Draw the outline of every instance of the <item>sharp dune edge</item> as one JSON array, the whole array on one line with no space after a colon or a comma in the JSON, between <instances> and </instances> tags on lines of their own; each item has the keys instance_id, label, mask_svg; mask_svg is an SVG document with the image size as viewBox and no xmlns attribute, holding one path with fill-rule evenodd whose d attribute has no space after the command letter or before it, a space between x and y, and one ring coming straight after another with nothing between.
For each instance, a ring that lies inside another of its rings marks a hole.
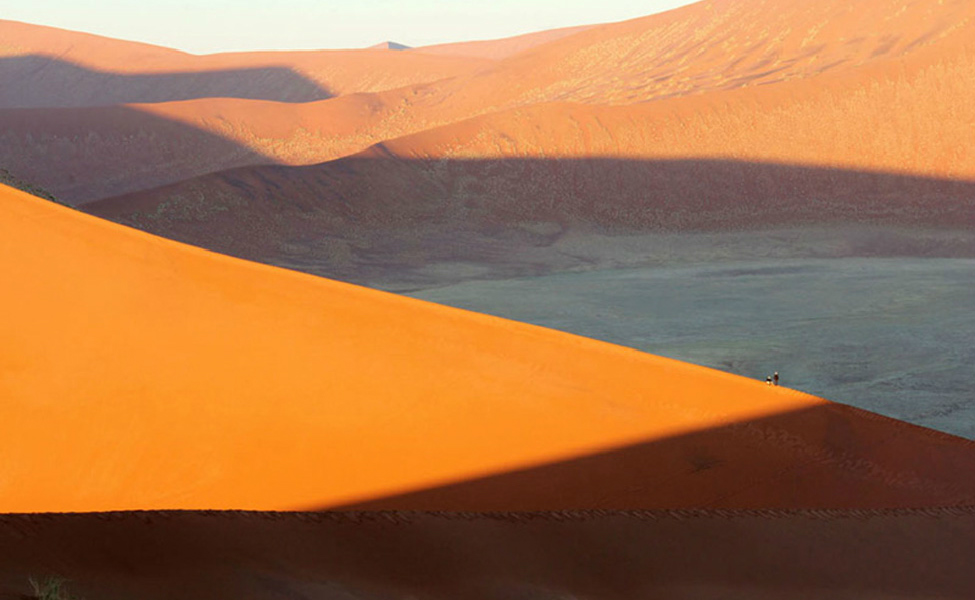
<instances>
[{"instance_id":1,"label":"sharp dune edge","mask_svg":"<svg viewBox=\"0 0 975 600\"><path fill-rule=\"evenodd\" d=\"M704 506L748 508L778 506L835 507L954 505L975 502L975 444L758 382L561 333L438 306L220 256L101 221L5 187L0 222L5 278L16 283L1 298L4 420L0 428L5 454L0 510L17 512L195 508L296 509L327 508L433 489L410 507L426 509L514 510ZM527 470L509 490L503 480L473 481L483 492L459 496L449 485ZM607 480L596 488L586 484L596 475Z\"/></svg>"}]
</instances>

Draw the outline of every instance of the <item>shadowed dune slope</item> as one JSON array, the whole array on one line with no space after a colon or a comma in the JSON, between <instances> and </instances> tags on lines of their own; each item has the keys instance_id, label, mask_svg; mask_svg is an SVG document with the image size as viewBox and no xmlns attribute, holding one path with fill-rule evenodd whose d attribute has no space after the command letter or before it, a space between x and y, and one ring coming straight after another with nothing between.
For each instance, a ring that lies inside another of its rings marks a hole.
<instances>
[{"instance_id":1,"label":"shadowed dune slope","mask_svg":"<svg viewBox=\"0 0 975 600\"><path fill-rule=\"evenodd\" d=\"M129 193L235 167L275 163L274 158L222 135L217 126L215 131L163 117L138 105L60 109L0 109L0 162L20 177L47 188L60 199L73 205L112 195ZM215 120L222 124L218 113Z\"/></svg>"},{"instance_id":2,"label":"shadowed dune slope","mask_svg":"<svg viewBox=\"0 0 975 600\"><path fill-rule=\"evenodd\" d=\"M233 98L205 98L176 102L97 107L28 109L0 109L0 162L24 178L42 184L69 203L76 204L152 188L209 173L244 166L277 163L301 165L322 162L358 152L385 139L399 137L423 129L421 124L402 117L400 101L405 93L412 97L414 90L374 94L351 94L318 102L292 103Z\"/></svg>"},{"instance_id":3,"label":"shadowed dune slope","mask_svg":"<svg viewBox=\"0 0 975 600\"><path fill-rule=\"evenodd\" d=\"M357 513L127 513L84 515L0 515L0 599L17 600L30 591L27 578L56 573L71 580L66 589L82 597L110 600L172 598L176 589L185 600L231 597L243 600L294 598L422 599L601 598L615 600L713 598L732 600L800 599L863 600L924 599L967 600L975 595L975 581L970 571L975 552L975 515L972 508L944 510L877 511L694 511L607 513L600 512L488 514Z\"/></svg>"},{"instance_id":4,"label":"shadowed dune slope","mask_svg":"<svg viewBox=\"0 0 975 600\"><path fill-rule=\"evenodd\" d=\"M14 283L0 298L0 381L2 465L0 511L17 512L176 508L317 509L376 499L652 443L732 427L736 443L685 447L683 463L670 463L674 451L663 452L656 486L643 487L623 461L615 472L633 484L598 500L573 485L549 496L508 489L503 506L524 509L558 509L592 504L633 508L663 506L893 506L956 505L975 502L975 444L835 404L794 391L565 334L245 262L146 235L4 188L0 197L0 251L5 279ZM560 476L542 479L539 486L561 488ZM489 511L498 496L486 496L476 509ZM802 488L787 476L797 468L804 476ZM806 485L819 489L814 497L803 496ZM733 475L746 468L748 481Z\"/></svg>"},{"instance_id":5,"label":"shadowed dune slope","mask_svg":"<svg viewBox=\"0 0 975 600\"><path fill-rule=\"evenodd\" d=\"M78 107L140 102L159 102L210 97L233 97L295 102L307 102L355 92L373 92L418 84L469 73L491 62L472 58L361 50L228 53L197 56L159 47L11 21L0 21L0 108Z\"/></svg>"},{"instance_id":6,"label":"shadowed dune slope","mask_svg":"<svg viewBox=\"0 0 975 600\"><path fill-rule=\"evenodd\" d=\"M422 286L452 279L429 270L431 265L467 264L477 276L514 277L612 263L612 237L664 233L711 233L758 231L768 228L815 228L826 233L870 229L879 237L904 238L871 246L871 256L972 256L971 244L940 246L910 239L927 231L949 235L975 230L975 182L855 170L729 160L516 159L460 160L405 160L378 152L314 166L246 168L203 177L152 191L86 204L85 211L150 232L236 256L371 285L396 279Z\"/></svg>"}]
</instances>

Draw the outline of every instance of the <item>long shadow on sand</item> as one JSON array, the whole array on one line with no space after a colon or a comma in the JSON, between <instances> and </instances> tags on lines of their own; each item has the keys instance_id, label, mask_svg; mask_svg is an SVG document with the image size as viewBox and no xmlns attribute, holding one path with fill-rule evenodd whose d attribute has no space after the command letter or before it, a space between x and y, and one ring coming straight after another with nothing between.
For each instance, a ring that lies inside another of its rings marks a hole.
<instances>
[{"instance_id":1,"label":"long shadow on sand","mask_svg":"<svg viewBox=\"0 0 975 600\"><path fill-rule=\"evenodd\" d=\"M975 593L970 567L975 554L975 508L890 511L703 511L527 513L324 513L172 512L36 515L0 515L0 600L21 600L29 590L28 577L40 578L55 574L68 579L67 590L87 598L202 599L358 598L390 600L398 598L468 599L643 598L678 599L695 598L756 599L971 598Z\"/></svg>"},{"instance_id":2,"label":"long shadow on sand","mask_svg":"<svg viewBox=\"0 0 975 600\"><path fill-rule=\"evenodd\" d=\"M153 103L213 97L271 100L285 102L307 102L328 99L334 95L313 81L287 67L266 67L213 71L140 74L116 73L99 71L42 55L0 58L0 108L26 108L103 106L127 103Z\"/></svg>"},{"instance_id":3,"label":"long shadow on sand","mask_svg":"<svg viewBox=\"0 0 975 600\"><path fill-rule=\"evenodd\" d=\"M975 442L911 425L843 405L836 404L788 412L640 443L612 450L346 505L327 509L339 510L415 510L508 511L533 510L719 508L742 509L787 508L874 508L975 505Z\"/></svg>"}]
</instances>

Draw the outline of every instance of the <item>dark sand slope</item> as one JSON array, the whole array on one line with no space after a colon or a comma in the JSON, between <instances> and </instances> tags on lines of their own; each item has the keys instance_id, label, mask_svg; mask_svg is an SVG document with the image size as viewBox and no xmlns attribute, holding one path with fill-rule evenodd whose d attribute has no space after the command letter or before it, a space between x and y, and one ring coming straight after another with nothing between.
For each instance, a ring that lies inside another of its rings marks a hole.
<instances>
[{"instance_id":1,"label":"dark sand slope","mask_svg":"<svg viewBox=\"0 0 975 600\"><path fill-rule=\"evenodd\" d=\"M342 506L429 491L402 504L430 509L510 510L679 507L899 507L975 503L975 444L792 391L586 339L232 259L125 228L4 188L0 201L0 248L5 279L15 282L0 299L0 399L5 417L0 424L0 511L13 512L180 508L315 509ZM466 482L486 491L472 497L452 487Z\"/></svg>"},{"instance_id":2,"label":"dark sand slope","mask_svg":"<svg viewBox=\"0 0 975 600\"><path fill-rule=\"evenodd\" d=\"M27 578L56 574L73 580L68 589L90 599L115 600L180 598L185 600L314 598L343 599L535 599L596 598L613 599L838 600L971 599L975 594L971 565L975 555L975 508L891 511L710 511L451 514L395 513L123 513L92 515L0 516L0 599L17 600L28 591Z\"/></svg>"}]
</instances>

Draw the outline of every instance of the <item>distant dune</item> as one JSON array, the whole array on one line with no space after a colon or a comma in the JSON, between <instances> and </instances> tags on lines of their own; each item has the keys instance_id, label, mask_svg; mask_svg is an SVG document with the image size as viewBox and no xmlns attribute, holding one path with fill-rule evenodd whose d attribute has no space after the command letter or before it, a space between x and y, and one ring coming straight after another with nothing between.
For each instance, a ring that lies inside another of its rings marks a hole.
<instances>
[{"instance_id":1,"label":"distant dune","mask_svg":"<svg viewBox=\"0 0 975 600\"><path fill-rule=\"evenodd\" d=\"M535 47L544 44L590 29L593 26L577 26L536 32L494 40L483 40L442 44L418 47L410 50L417 53L482 58L497 60L507 58Z\"/></svg>"},{"instance_id":2,"label":"distant dune","mask_svg":"<svg viewBox=\"0 0 975 600\"><path fill-rule=\"evenodd\" d=\"M369 47L371 49L397 50L395 51L411 49L406 45L395 42L390 41L386 41Z\"/></svg>"},{"instance_id":3,"label":"distant dune","mask_svg":"<svg viewBox=\"0 0 975 600\"><path fill-rule=\"evenodd\" d=\"M444 510L511 510L682 507L876 507L958 505L975 502L975 444L792 391L586 339L232 259L103 221L5 187L0 198L0 235L7 278L17 283L0 296L3 418L0 439L7 460L0 468L0 512L19 512L181 508L314 509L343 506Z\"/></svg>"},{"instance_id":4,"label":"distant dune","mask_svg":"<svg viewBox=\"0 0 975 600\"><path fill-rule=\"evenodd\" d=\"M378 53L365 50L231 53L199 56L147 45L10 21L0 22L0 108L82 107L144 102L161 102L213 97L230 97L295 102L314 101L349 93L382 91L450 77L473 70L487 62L468 58L417 55L406 53Z\"/></svg>"},{"instance_id":5,"label":"distant dune","mask_svg":"<svg viewBox=\"0 0 975 600\"><path fill-rule=\"evenodd\" d=\"M906 6L884 0L847 4L833 1L801 4L779 0L750 0L746 2L705 2L646 18L595 27L535 47L478 72L420 86L342 100L359 116L378 106L342 137L352 143L323 144L339 156L373 136L384 140L362 153L316 166L228 171L90 204L90 212L219 251L357 281L370 281L377 270L456 262L477 263L490 270L502 263L525 274L585 264L592 259L555 246L567 235L739 230L803 226L971 229L975 222L972 187L975 177L975 154L969 151L975 75L975 4L927 0ZM275 155L276 162L299 165L314 158L295 154L294 160Z\"/></svg>"}]
</instances>

